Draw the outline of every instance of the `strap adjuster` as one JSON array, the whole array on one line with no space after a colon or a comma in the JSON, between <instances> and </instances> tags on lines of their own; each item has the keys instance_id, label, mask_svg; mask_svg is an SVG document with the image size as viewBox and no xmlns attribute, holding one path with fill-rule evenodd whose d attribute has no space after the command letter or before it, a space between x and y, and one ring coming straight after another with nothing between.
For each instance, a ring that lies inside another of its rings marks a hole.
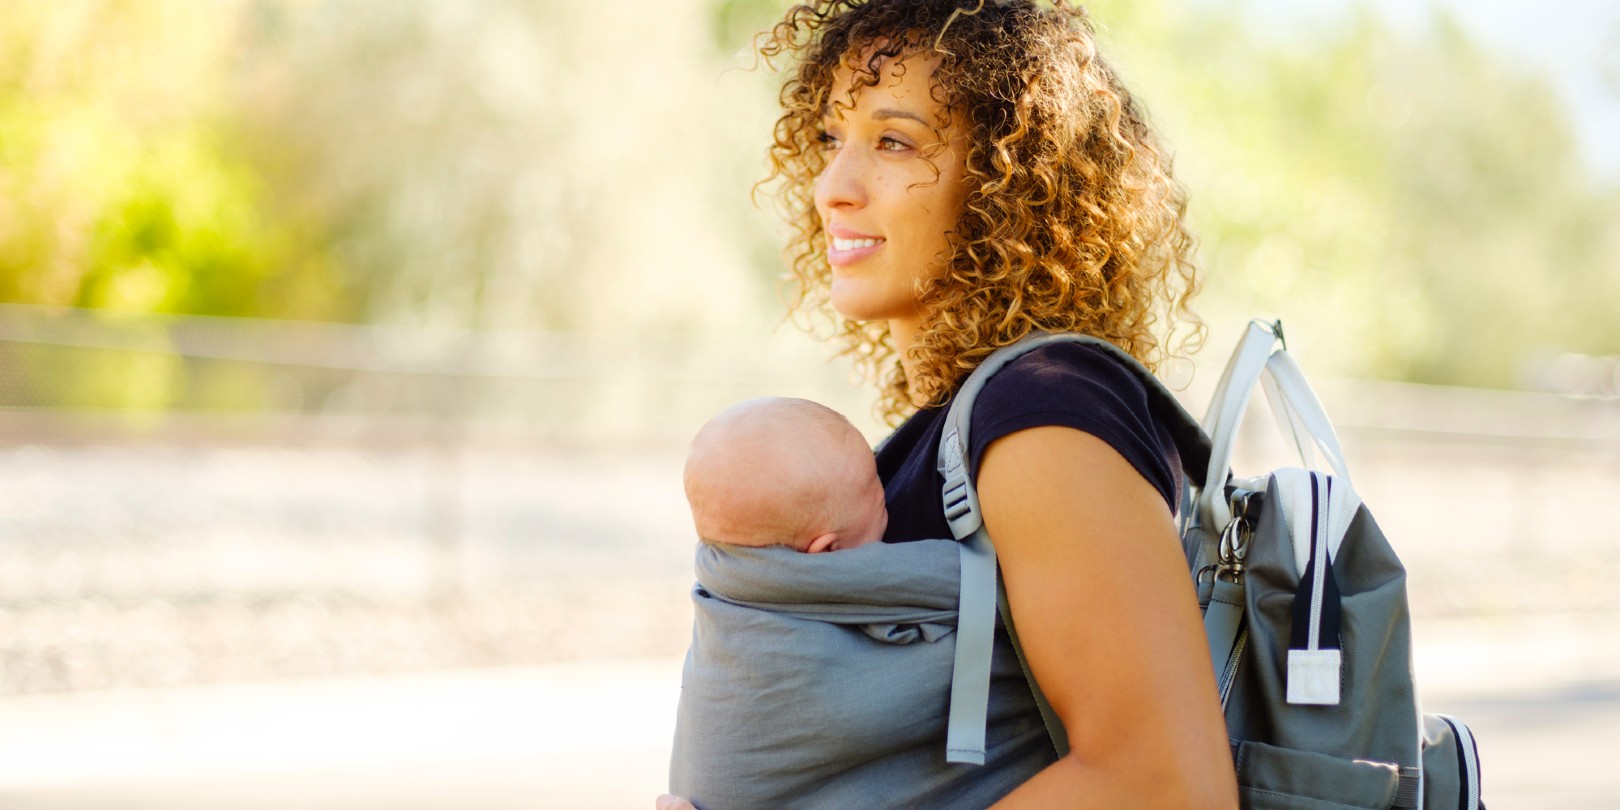
<instances>
[{"instance_id":1,"label":"strap adjuster","mask_svg":"<svg viewBox=\"0 0 1620 810\"><path fill-rule=\"evenodd\" d=\"M944 480L942 495L945 517L955 539L961 541L971 537L983 524L976 493L969 480L965 455L958 432L952 429L942 442L937 468Z\"/></svg>"}]
</instances>

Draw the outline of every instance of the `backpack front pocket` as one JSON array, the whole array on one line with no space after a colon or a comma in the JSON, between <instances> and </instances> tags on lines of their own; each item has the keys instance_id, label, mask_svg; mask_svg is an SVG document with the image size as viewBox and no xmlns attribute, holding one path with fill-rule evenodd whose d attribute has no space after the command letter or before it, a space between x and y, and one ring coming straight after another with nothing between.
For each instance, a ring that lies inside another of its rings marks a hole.
<instances>
[{"instance_id":1,"label":"backpack front pocket","mask_svg":"<svg viewBox=\"0 0 1620 810\"><path fill-rule=\"evenodd\" d=\"M1382 810L1393 805L1399 784L1398 768L1393 764L1359 760L1347 760L1315 752L1283 748L1247 740L1237 745L1234 753L1242 807L1258 810L1338 810L1344 808L1364 808L1368 810Z\"/></svg>"}]
</instances>

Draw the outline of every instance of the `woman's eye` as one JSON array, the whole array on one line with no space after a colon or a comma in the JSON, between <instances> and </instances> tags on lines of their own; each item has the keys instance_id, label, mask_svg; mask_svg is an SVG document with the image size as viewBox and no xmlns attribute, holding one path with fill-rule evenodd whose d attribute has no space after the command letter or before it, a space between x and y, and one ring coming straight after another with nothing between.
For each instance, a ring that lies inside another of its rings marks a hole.
<instances>
[{"instance_id":1,"label":"woman's eye","mask_svg":"<svg viewBox=\"0 0 1620 810\"><path fill-rule=\"evenodd\" d=\"M875 146L877 151L888 152L902 152L912 149L910 144L898 138L890 136L879 137ZM832 150L841 148L842 140L839 136L823 131L814 136L815 143L824 150Z\"/></svg>"}]
</instances>

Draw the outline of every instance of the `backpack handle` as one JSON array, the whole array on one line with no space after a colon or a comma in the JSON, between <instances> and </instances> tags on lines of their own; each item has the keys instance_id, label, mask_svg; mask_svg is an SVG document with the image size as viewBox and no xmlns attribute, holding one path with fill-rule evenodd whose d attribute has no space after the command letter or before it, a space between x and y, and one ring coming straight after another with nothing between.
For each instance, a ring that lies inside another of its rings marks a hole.
<instances>
[{"instance_id":1,"label":"backpack handle","mask_svg":"<svg viewBox=\"0 0 1620 810\"><path fill-rule=\"evenodd\" d=\"M1277 391L1283 413L1277 415L1280 421L1286 420L1294 434L1298 437L1301 430L1323 454L1332 470L1345 485L1351 485L1350 473L1335 431L1323 407L1295 361L1286 351L1280 350L1271 355L1267 361L1265 382ZM1299 447L1303 457L1307 447L1301 440Z\"/></svg>"},{"instance_id":2,"label":"backpack handle","mask_svg":"<svg viewBox=\"0 0 1620 810\"><path fill-rule=\"evenodd\" d=\"M1232 519L1223 484L1228 478L1236 433L1256 385L1264 379L1273 410L1285 437L1291 438L1308 467L1307 447L1319 448L1336 475L1349 484L1350 478L1339 442L1323 407L1286 349L1274 348L1281 339L1281 323L1253 320L1222 373L1203 423L1212 443L1205 483L1198 493L1197 512L1200 524L1212 531L1221 531Z\"/></svg>"},{"instance_id":3,"label":"backpack handle","mask_svg":"<svg viewBox=\"0 0 1620 810\"><path fill-rule=\"evenodd\" d=\"M1229 359L1218 382L1203 420L1203 428L1212 441L1204 485L1199 491L1196 512L1199 524L1214 532L1220 532L1232 519L1231 510L1225 496L1225 483L1229 477L1231 456L1237 426L1276 342L1280 339L1275 324L1256 319L1250 322L1238 346Z\"/></svg>"}]
</instances>

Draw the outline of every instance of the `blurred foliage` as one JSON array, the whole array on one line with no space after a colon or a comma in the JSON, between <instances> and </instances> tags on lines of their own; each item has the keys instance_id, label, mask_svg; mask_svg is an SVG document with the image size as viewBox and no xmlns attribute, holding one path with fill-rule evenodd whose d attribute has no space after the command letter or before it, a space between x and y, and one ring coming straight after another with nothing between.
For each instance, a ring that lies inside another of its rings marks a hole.
<instances>
[{"instance_id":1,"label":"blurred foliage","mask_svg":"<svg viewBox=\"0 0 1620 810\"><path fill-rule=\"evenodd\" d=\"M1570 115L1549 82L1528 66L1482 48L1453 19L1438 11L1420 32L1397 32L1365 6L1310 28L1271 28L1224 5L1164 0L1107 0L1093 5L1108 45L1176 148L1209 276L1202 305L1218 323L1269 313L1282 316L1314 362L1345 374L1425 382L1510 387L1522 381L1526 365L1555 350L1620 353L1620 321L1608 314L1620 293L1620 191L1591 177L1577 149Z\"/></svg>"},{"instance_id":2,"label":"blurred foliage","mask_svg":"<svg viewBox=\"0 0 1620 810\"><path fill-rule=\"evenodd\" d=\"M540 0L341 2L337 0L63 0L13 0L0 27L0 300L147 313L185 313L503 328L678 330L756 329L776 318L777 233L748 200L772 121L773 77L750 66L749 37L779 14L779 0L680 0L647 7ZM1104 45L1166 131L1189 189L1209 280L1200 307L1217 326L1262 313L1281 315L1316 366L1347 374L1502 387L1520 382L1524 364L1553 351L1620 353L1620 322L1609 311L1620 290L1620 192L1587 176L1562 101L1534 70L1481 46L1444 15L1417 31L1396 31L1365 9L1320 24L1276 29L1241 6L1180 0L1101 0L1091 5ZM153 408L186 386L178 366L133 389Z\"/></svg>"},{"instance_id":3,"label":"blurred foliage","mask_svg":"<svg viewBox=\"0 0 1620 810\"><path fill-rule=\"evenodd\" d=\"M756 128L733 126L747 107L715 89L726 62L714 53L700 1L668 3L664 15L552 0L490 0L465 5L411 0L383 3L254 0L117 2L24 0L8 7L0 55L0 300L122 310L526 328L691 328L704 314L733 319L769 308L746 258L768 239L746 203L754 165L726 159L753 145ZM705 306L681 274L696 263L723 283ZM767 102L750 86L748 101L762 110ZM704 305L696 317L678 304Z\"/></svg>"},{"instance_id":4,"label":"blurred foliage","mask_svg":"<svg viewBox=\"0 0 1620 810\"><path fill-rule=\"evenodd\" d=\"M601 6L554 0L489 0L461 5L415 0L386 3L294 3L260 0L243 39L243 104L236 114L244 150L277 180L270 210L324 227L319 237L354 275L358 309L368 320L502 328L693 329L705 318L761 311L759 290L749 284L746 254L759 227L737 228L733 212L746 209L748 173L730 158L755 140L715 85L725 63L712 53L699 0L665 3L657 16L633 6ZM701 286L682 276L692 270L710 275Z\"/></svg>"},{"instance_id":5,"label":"blurred foliage","mask_svg":"<svg viewBox=\"0 0 1620 810\"><path fill-rule=\"evenodd\" d=\"M352 316L332 282L330 260L297 221L264 217L262 203L271 179L235 149L230 137L228 56L238 19L233 4L75 2L8 3L0 37L0 300L139 312L179 312L317 318Z\"/></svg>"}]
</instances>

